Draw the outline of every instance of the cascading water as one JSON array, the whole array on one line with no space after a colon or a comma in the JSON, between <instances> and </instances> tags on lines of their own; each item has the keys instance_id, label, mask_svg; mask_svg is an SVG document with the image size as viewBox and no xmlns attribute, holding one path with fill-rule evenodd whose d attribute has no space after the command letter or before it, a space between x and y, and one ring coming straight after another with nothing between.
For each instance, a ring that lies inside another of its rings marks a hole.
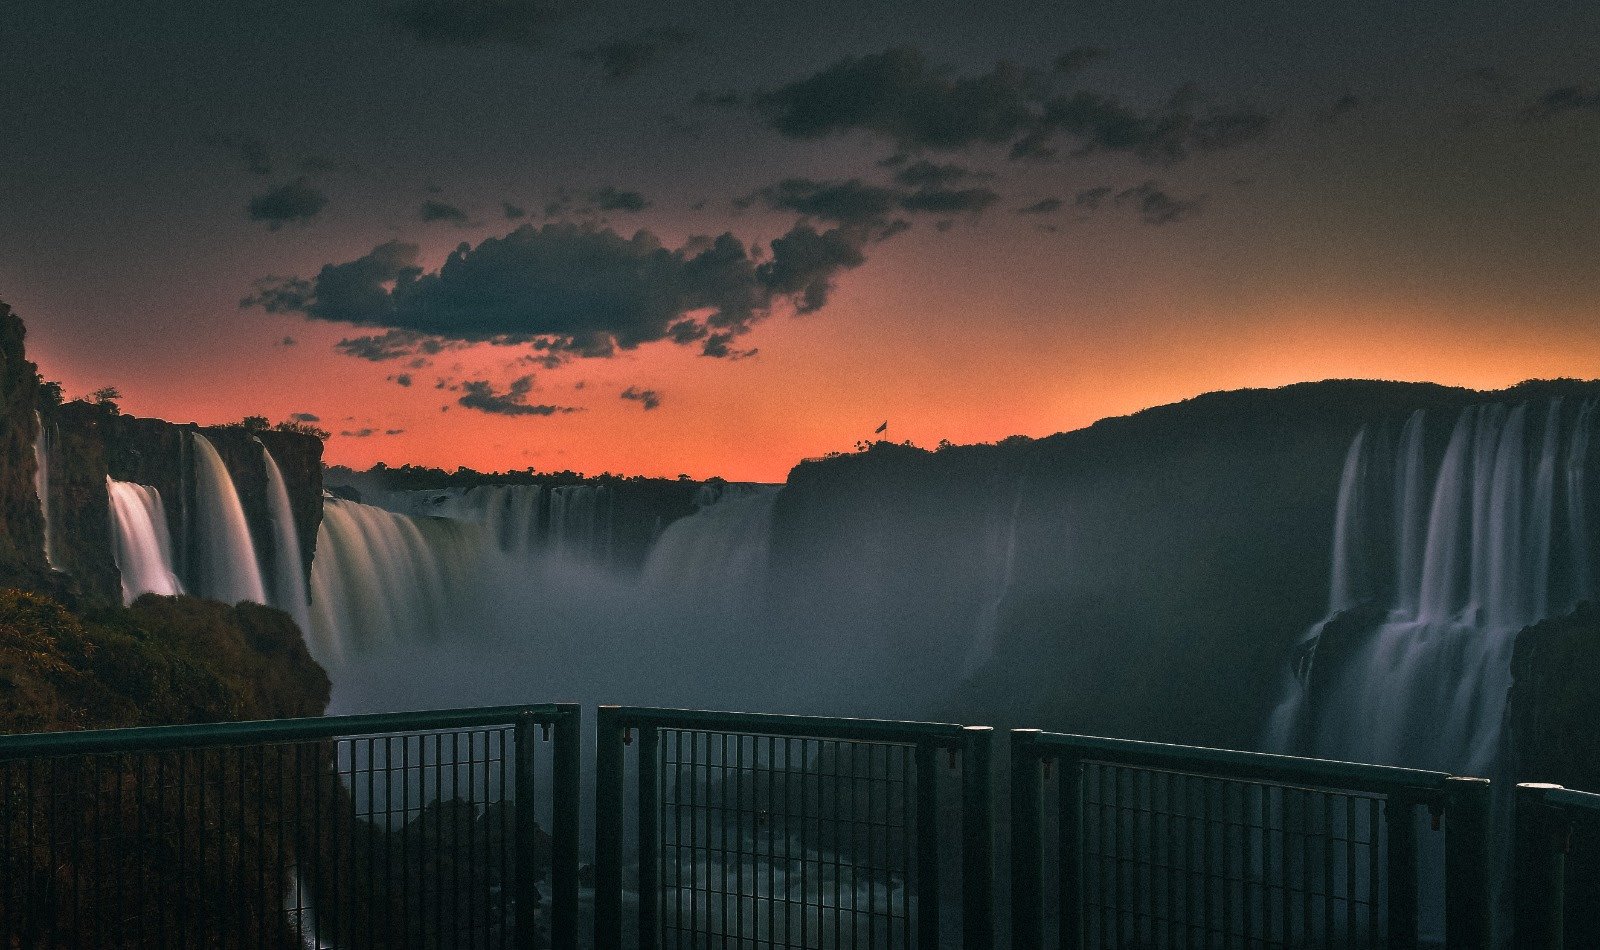
<instances>
[{"instance_id":1,"label":"cascading water","mask_svg":"<svg viewBox=\"0 0 1600 950\"><path fill-rule=\"evenodd\" d=\"M971 647L962 663L962 677L968 678L974 675L992 658L999 635L1002 608L1011 590L1015 576L1019 519L1024 494L1019 485L1006 506L1004 495L992 495L986 529L984 565L988 568L986 589L991 592L986 596L975 620Z\"/></svg>"},{"instance_id":2,"label":"cascading water","mask_svg":"<svg viewBox=\"0 0 1600 950\"><path fill-rule=\"evenodd\" d=\"M413 517L354 502L326 497L311 578L312 613L309 627L318 659L335 666L343 663L350 655L394 643L434 641L466 622L482 599L474 596L487 581L489 546L482 526L443 518Z\"/></svg>"},{"instance_id":3,"label":"cascading water","mask_svg":"<svg viewBox=\"0 0 1600 950\"><path fill-rule=\"evenodd\" d=\"M275 554L273 576L272 604L290 614L303 632L310 629L307 594L303 571L302 550L286 484L280 469L270 451L261 444L266 474L268 508L273 530Z\"/></svg>"},{"instance_id":4,"label":"cascading water","mask_svg":"<svg viewBox=\"0 0 1600 950\"><path fill-rule=\"evenodd\" d=\"M195 483L194 539L195 555L190 566L194 594L230 603L241 601L268 602L255 549L240 499L228 469L212 444L200 433L189 434L192 442Z\"/></svg>"},{"instance_id":5,"label":"cascading water","mask_svg":"<svg viewBox=\"0 0 1600 950\"><path fill-rule=\"evenodd\" d=\"M127 605L143 593L170 595L182 593L183 588L173 569L173 549L161 496L155 487L108 479L107 483L111 514L114 560L121 574L123 601Z\"/></svg>"},{"instance_id":6,"label":"cascading water","mask_svg":"<svg viewBox=\"0 0 1600 950\"><path fill-rule=\"evenodd\" d=\"M50 430L45 424L40 413L36 409L35 414L37 436L34 445L36 468L34 476L34 484L36 495L39 501L43 523L43 553L47 564L54 569L55 563L52 540L50 495L49 488L49 473L52 445Z\"/></svg>"},{"instance_id":7,"label":"cascading water","mask_svg":"<svg viewBox=\"0 0 1600 950\"><path fill-rule=\"evenodd\" d=\"M521 558L530 557L538 551L539 514L543 495L542 487L536 484L512 484L508 485L482 485L464 489L420 490L389 492L374 500L380 506L401 514L436 517L482 524L494 534L502 552Z\"/></svg>"},{"instance_id":8,"label":"cascading water","mask_svg":"<svg viewBox=\"0 0 1600 950\"><path fill-rule=\"evenodd\" d=\"M747 493L721 492L693 517L680 519L669 525L652 548L641 577L641 586L650 597L684 608L702 610L730 620L754 615L764 609L771 533L771 512L778 493L774 488L763 486Z\"/></svg>"},{"instance_id":9,"label":"cascading water","mask_svg":"<svg viewBox=\"0 0 1600 950\"><path fill-rule=\"evenodd\" d=\"M1456 416L1429 480L1425 442L1430 419L1414 413L1402 431L1394 464L1394 504L1386 531L1368 504L1379 447L1366 428L1357 434L1345 461L1336 516L1329 617L1313 630L1313 643L1330 622L1363 606L1380 610L1376 625L1333 670L1311 671L1307 662L1275 716L1267 742L1277 749L1354 760L1447 770L1463 774L1490 774L1495 766L1515 635L1528 624L1565 613L1593 591L1592 543L1586 518L1587 466L1595 404L1590 400L1573 411L1558 398L1539 404L1469 406ZM1395 560L1394 589L1383 594L1357 582L1388 542ZM1297 735L1311 748L1295 748Z\"/></svg>"}]
</instances>

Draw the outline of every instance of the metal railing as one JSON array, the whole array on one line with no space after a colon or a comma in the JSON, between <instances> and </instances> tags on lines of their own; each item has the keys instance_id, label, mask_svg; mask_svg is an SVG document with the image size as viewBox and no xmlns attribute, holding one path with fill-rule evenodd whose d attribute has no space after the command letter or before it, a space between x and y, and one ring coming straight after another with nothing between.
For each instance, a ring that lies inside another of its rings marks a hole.
<instances>
[{"instance_id":1,"label":"metal railing","mask_svg":"<svg viewBox=\"0 0 1600 950\"><path fill-rule=\"evenodd\" d=\"M990 796L990 728L943 724L602 706L597 714L595 943L598 950L621 950L624 933L626 811L625 746L637 748L633 804L637 866L631 891L638 896L636 944L639 948L733 946L755 948L964 948L986 950L992 946L993 823ZM940 777L959 766L959 786ZM951 832L960 827L959 851Z\"/></svg>"},{"instance_id":2,"label":"metal railing","mask_svg":"<svg viewBox=\"0 0 1600 950\"><path fill-rule=\"evenodd\" d=\"M1589 947L1600 927L1594 916L1600 909L1600 858L1593 849L1600 840L1600 794L1578 791L1551 784L1529 783L1515 786L1514 902L1514 945L1527 950L1563 950L1566 946ZM1569 880L1567 861L1576 836L1590 848L1579 848L1574 855L1584 860L1586 873Z\"/></svg>"},{"instance_id":3,"label":"metal railing","mask_svg":"<svg viewBox=\"0 0 1600 950\"><path fill-rule=\"evenodd\" d=\"M577 932L579 710L573 705L535 705L485 709L0 736L0 945L25 947L458 947L573 947ZM535 753L549 739L548 757Z\"/></svg>"},{"instance_id":4,"label":"metal railing","mask_svg":"<svg viewBox=\"0 0 1600 950\"><path fill-rule=\"evenodd\" d=\"M1418 827L1423 808L1445 829L1443 868L1446 945L1452 948L1488 948L1490 940L1489 839L1489 781L1434 772L1014 729L1011 734L1012 924L1015 950L1038 950L1050 935L1063 950L1126 946L1287 947L1414 947L1418 938ZM1054 890L1046 894L1047 843L1053 845ZM1057 807L1047 815L1044 793L1053 786Z\"/></svg>"}]
</instances>

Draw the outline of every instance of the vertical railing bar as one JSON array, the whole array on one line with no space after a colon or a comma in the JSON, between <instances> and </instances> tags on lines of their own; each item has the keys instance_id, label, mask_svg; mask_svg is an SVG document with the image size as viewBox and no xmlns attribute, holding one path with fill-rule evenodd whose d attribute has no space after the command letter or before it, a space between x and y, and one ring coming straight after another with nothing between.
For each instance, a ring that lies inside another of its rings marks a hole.
<instances>
[{"instance_id":1,"label":"vertical railing bar","mask_svg":"<svg viewBox=\"0 0 1600 950\"><path fill-rule=\"evenodd\" d=\"M1490 861L1491 788L1488 780L1464 777L1446 779L1445 824L1445 894L1446 944L1454 950L1487 950L1492 940L1492 894L1489 871Z\"/></svg>"},{"instance_id":2,"label":"vertical railing bar","mask_svg":"<svg viewBox=\"0 0 1600 950\"><path fill-rule=\"evenodd\" d=\"M1562 950L1565 945L1565 859L1563 851L1568 830L1567 817L1563 811L1547 803L1545 794L1562 786L1542 783L1523 783L1514 788L1514 857L1513 862L1514 912L1512 942L1518 950Z\"/></svg>"},{"instance_id":3,"label":"vertical railing bar","mask_svg":"<svg viewBox=\"0 0 1600 950\"><path fill-rule=\"evenodd\" d=\"M1417 848L1415 824L1415 803L1392 793L1386 800L1385 814L1388 846L1389 945L1400 950L1410 950L1417 945L1418 914L1417 897Z\"/></svg>"},{"instance_id":4,"label":"vertical railing bar","mask_svg":"<svg viewBox=\"0 0 1600 950\"><path fill-rule=\"evenodd\" d=\"M1058 825L1057 838L1059 943L1062 950L1083 950L1085 934L1085 922L1083 910L1083 763L1077 759L1063 755L1057 760L1058 780Z\"/></svg>"},{"instance_id":5,"label":"vertical railing bar","mask_svg":"<svg viewBox=\"0 0 1600 950\"><path fill-rule=\"evenodd\" d=\"M776 942L776 919L778 904L776 888L777 836L777 792L776 785L778 773L776 755L777 737L768 735L767 740L767 786L766 790L767 840L766 854L767 862L767 922L764 932L770 944Z\"/></svg>"},{"instance_id":6,"label":"vertical railing bar","mask_svg":"<svg viewBox=\"0 0 1600 950\"><path fill-rule=\"evenodd\" d=\"M700 831L701 813L700 776L699 772L702 761L700 742L703 735L700 731L693 731L688 734L690 749L689 795L690 799L689 817L690 825L690 910L689 930L691 946L697 946L700 927L700 856L701 846ZM705 844L709 849L709 830ZM709 891L709 868L707 868L707 883Z\"/></svg>"},{"instance_id":7,"label":"vertical railing bar","mask_svg":"<svg viewBox=\"0 0 1600 950\"><path fill-rule=\"evenodd\" d=\"M1380 809L1380 798L1368 798L1368 814L1367 821L1369 845L1368 854L1368 897L1367 912L1370 941L1374 947L1387 942L1387 919L1380 916L1381 879L1380 874L1380 853L1384 845L1381 834Z\"/></svg>"},{"instance_id":8,"label":"vertical railing bar","mask_svg":"<svg viewBox=\"0 0 1600 950\"><path fill-rule=\"evenodd\" d=\"M659 915L660 897L659 864L660 826L658 784L659 777L658 730L654 725L641 725L638 738L637 784L639 819L638 841L639 881L638 939L641 950L656 950L659 944Z\"/></svg>"},{"instance_id":9,"label":"vertical railing bar","mask_svg":"<svg viewBox=\"0 0 1600 950\"><path fill-rule=\"evenodd\" d=\"M624 766L623 731L626 727L620 718L620 710L613 706L601 706L598 711L596 740L595 943L597 950L621 950L622 860L622 789Z\"/></svg>"},{"instance_id":10,"label":"vertical railing bar","mask_svg":"<svg viewBox=\"0 0 1600 950\"><path fill-rule=\"evenodd\" d=\"M786 947L793 944L793 909L795 902L793 891L797 878L803 881L804 851L801 852L802 869L800 875L796 875L793 860L794 830L793 826L795 814L792 747L793 739L787 736L783 738L784 747L785 879L784 931ZM803 889L798 896L803 920L805 895ZM802 841L804 832L802 823L801 827ZM802 808L804 798L802 789Z\"/></svg>"},{"instance_id":11,"label":"vertical railing bar","mask_svg":"<svg viewBox=\"0 0 1600 950\"><path fill-rule=\"evenodd\" d=\"M917 743L915 757L917 772L916 799L917 906L918 950L937 950L940 945L939 842L938 831L937 762L938 748L930 743Z\"/></svg>"},{"instance_id":12,"label":"vertical railing bar","mask_svg":"<svg viewBox=\"0 0 1600 950\"><path fill-rule=\"evenodd\" d=\"M551 932L555 944L577 946L579 926L579 870L581 823L581 749L582 719L578 704L559 704L553 726L554 746L552 752L552 875ZM529 786L531 791L536 778L530 769ZM616 813L620 821L621 809L618 800ZM620 772L616 789L620 794ZM620 884L620 866L616 882ZM615 830L620 836L620 824Z\"/></svg>"},{"instance_id":13,"label":"vertical railing bar","mask_svg":"<svg viewBox=\"0 0 1600 950\"><path fill-rule=\"evenodd\" d=\"M1346 922L1346 943L1353 947L1357 930L1356 898L1357 888L1357 874L1356 865L1358 858L1356 839L1357 811L1357 799L1352 795L1345 797L1346 861Z\"/></svg>"},{"instance_id":14,"label":"vertical railing bar","mask_svg":"<svg viewBox=\"0 0 1600 950\"><path fill-rule=\"evenodd\" d=\"M515 722L512 736L514 761L512 777L514 789L514 895L512 899L514 918L513 946L518 950L534 950L538 943L534 910L539 900L536 884L535 844L539 835L532 790L535 770L535 746L538 724L531 715L523 715ZM435 738L435 801L442 801L441 740ZM439 927L439 909L443 900L435 899L436 932ZM599 904L597 895L597 919L599 912Z\"/></svg>"},{"instance_id":15,"label":"vertical railing bar","mask_svg":"<svg viewBox=\"0 0 1600 950\"><path fill-rule=\"evenodd\" d=\"M990 760L993 728L985 726L968 726L963 729L962 766L963 800L962 826L963 830L963 907L964 950L990 950L994 939L992 896L993 874L993 821Z\"/></svg>"}]
</instances>

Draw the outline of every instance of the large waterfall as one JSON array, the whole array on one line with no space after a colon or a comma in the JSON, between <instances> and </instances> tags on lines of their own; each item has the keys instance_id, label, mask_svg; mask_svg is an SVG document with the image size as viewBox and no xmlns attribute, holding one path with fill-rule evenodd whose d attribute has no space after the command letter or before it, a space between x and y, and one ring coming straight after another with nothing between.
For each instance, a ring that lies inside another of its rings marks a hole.
<instances>
[{"instance_id":1,"label":"large waterfall","mask_svg":"<svg viewBox=\"0 0 1600 950\"><path fill-rule=\"evenodd\" d=\"M193 590L197 595L230 603L246 600L268 604L259 563L241 502L230 473L211 442L198 432L191 433L195 481L194 543L195 551L190 566Z\"/></svg>"},{"instance_id":2,"label":"large waterfall","mask_svg":"<svg viewBox=\"0 0 1600 950\"><path fill-rule=\"evenodd\" d=\"M184 592L173 568L173 548L160 493L150 486L107 479L107 483L111 513L115 563L119 569L124 603L130 603L143 593L172 595Z\"/></svg>"},{"instance_id":3,"label":"large waterfall","mask_svg":"<svg viewBox=\"0 0 1600 950\"><path fill-rule=\"evenodd\" d=\"M1539 403L1472 405L1447 418L1418 411L1409 417L1395 441L1386 444L1373 428L1357 433L1343 467L1335 525L1329 616L1314 629L1284 703L1275 714L1269 742L1276 747L1341 758L1489 775L1495 765L1515 634L1533 622L1566 613L1593 593L1593 542L1586 514L1591 486L1587 476L1595 402L1570 405L1559 397ZM1326 642L1336 625L1343 644Z\"/></svg>"},{"instance_id":4,"label":"large waterfall","mask_svg":"<svg viewBox=\"0 0 1600 950\"><path fill-rule=\"evenodd\" d=\"M272 524L275 556L272 574L272 603L290 614L302 631L310 631L307 597L301 546L287 488L280 469L269 450L261 443L266 477L268 509Z\"/></svg>"},{"instance_id":5,"label":"large waterfall","mask_svg":"<svg viewBox=\"0 0 1600 950\"><path fill-rule=\"evenodd\" d=\"M34 475L34 487L40 506L43 523L43 551L46 563L53 568L55 564L52 540L50 492L49 487L50 478L49 473L52 450L50 429L45 424L40 413L35 411L35 416L37 435L34 445L36 468Z\"/></svg>"},{"instance_id":6,"label":"large waterfall","mask_svg":"<svg viewBox=\"0 0 1600 950\"><path fill-rule=\"evenodd\" d=\"M477 605L477 597L490 565L486 532L476 524L435 517L414 517L359 503L327 497L324 506L311 580L313 648L320 658L339 666L350 655L392 644L428 642L458 632Z\"/></svg>"}]
</instances>

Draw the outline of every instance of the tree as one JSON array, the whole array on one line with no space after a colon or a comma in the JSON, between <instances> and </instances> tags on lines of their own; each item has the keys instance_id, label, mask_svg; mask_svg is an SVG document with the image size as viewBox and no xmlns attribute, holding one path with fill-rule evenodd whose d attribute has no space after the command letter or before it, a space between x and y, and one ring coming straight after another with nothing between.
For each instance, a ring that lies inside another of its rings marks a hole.
<instances>
[{"instance_id":1,"label":"tree","mask_svg":"<svg viewBox=\"0 0 1600 950\"><path fill-rule=\"evenodd\" d=\"M94 404L105 408L114 415L120 412L119 407L115 401L123 397L120 392L115 386L108 386L95 390L86 398Z\"/></svg>"}]
</instances>

